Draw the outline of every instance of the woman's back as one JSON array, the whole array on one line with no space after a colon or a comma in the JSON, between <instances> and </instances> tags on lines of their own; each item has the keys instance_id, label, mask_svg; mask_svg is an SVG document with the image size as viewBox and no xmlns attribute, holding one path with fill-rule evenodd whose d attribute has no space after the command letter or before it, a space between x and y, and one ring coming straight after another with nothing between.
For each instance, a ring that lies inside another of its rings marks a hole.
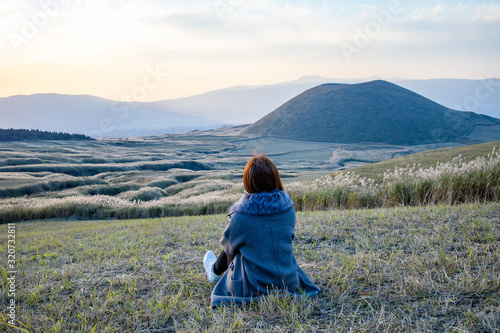
<instances>
[{"instance_id":1,"label":"woman's back","mask_svg":"<svg viewBox=\"0 0 500 333\"><path fill-rule=\"evenodd\" d=\"M293 203L286 192L282 190L277 190L270 192L259 192L244 196L241 200L232 207L229 216L229 223L223 234L221 244L228 255L235 256L225 275L215 287L212 293L212 302L214 306L234 302L238 303L247 302L261 295L266 295L270 289L279 289L300 296L304 294L310 296L318 294L319 290L299 267L293 254L293 245L295 222L295 214Z\"/></svg>"},{"instance_id":2,"label":"woman's back","mask_svg":"<svg viewBox=\"0 0 500 333\"><path fill-rule=\"evenodd\" d=\"M245 280L249 284L250 292L257 293L264 293L269 286L294 290L298 282L296 261L293 254L293 245L295 221L295 213L292 202L284 191L274 191L253 194L243 207L239 207L238 211L232 214L228 225L221 240L223 247L235 251L229 254L240 252L241 256L236 260L234 265L239 266L237 272L241 272L241 276L232 275L234 280ZM257 198L281 197L283 199L273 202L279 202L280 206L273 206L271 210L266 205L273 200L267 200L263 206Z\"/></svg>"},{"instance_id":3,"label":"woman's back","mask_svg":"<svg viewBox=\"0 0 500 333\"><path fill-rule=\"evenodd\" d=\"M276 289L289 292L299 297L317 295L320 291L300 268L297 263L293 254L293 245L295 222L295 213L292 200L283 189L277 168L271 160L264 156L255 156L247 163L243 175L243 183L248 193L231 207L228 215L229 221L221 239L221 244L224 249L217 258L211 250L205 255L204 264L209 281L218 282L213 291L211 297L213 306L235 303L247 303L259 297L267 295L270 289ZM226 273L221 278L222 271Z\"/></svg>"}]
</instances>

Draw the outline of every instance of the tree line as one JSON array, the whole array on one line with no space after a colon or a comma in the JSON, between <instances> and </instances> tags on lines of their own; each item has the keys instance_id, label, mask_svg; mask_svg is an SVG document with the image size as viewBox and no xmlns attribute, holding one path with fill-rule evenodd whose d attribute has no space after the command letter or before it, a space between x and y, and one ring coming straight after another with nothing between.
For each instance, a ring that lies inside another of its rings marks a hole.
<instances>
[{"instance_id":1,"label":"tree line","mask_svg":"<svg viewBox=\"0 0 500 333\"><path fill-rule=\"evenodd\" d=\"M61 132L57 132L43 131L36 129L4 129L0 128L0 141L13 141L36 140L95 140L91 137L86 135L80 134L73 134Z\"/></svg>"}]
</instances>

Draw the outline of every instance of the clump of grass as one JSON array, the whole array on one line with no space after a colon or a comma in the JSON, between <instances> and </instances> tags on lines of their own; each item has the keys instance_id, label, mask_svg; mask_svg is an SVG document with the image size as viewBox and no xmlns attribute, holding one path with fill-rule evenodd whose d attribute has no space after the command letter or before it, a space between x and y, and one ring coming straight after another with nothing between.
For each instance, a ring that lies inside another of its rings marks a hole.
<instances>
[{"instance_id":1,"label":"clump of grass","mask_svg":"<svg viewBox=\"0 0 500 333\"><path fill-rule=\"evenodd\" d=\"M100 174L100 173L139 170L166 171L176 168L187 169L196 171L199 170L211 170L210 166L204 163L193 161L139 161L141 162L94 164L67 164L63 163L59 164L32 164L9 166L0 166L0 172L49 172L69 175L78 177L89 176Z\"/></svg>"},{"instance_id":2,"label":"clump of grass","mask_svg":"<svg viewBox=\"0 0 500 333\"><path fill-rule=\"evenodd\" d=\"M166 195L165 191L160 188L156 187L151 187L147 186L139 189L136 191L130 191L124 192L121 196L122 198L126 198L134 200L147 201L158 200L158 199L166 196Z\"/></svg>"},{"instance_id":3,"label":"clump of grass","mask_svg":"<svg viewBox=\"0 0 500 333\"><path fill-rule=\"evenodd\" d=\"M54 177L54 175L50 175L41 179L41 180L35 183L1 189L0 190L0 198L6 198L21 197L27 195L31 195L44 192L55 192L82 186L95 185L102 185L107 183L101 180L93 178L73 177L64 175Z\"/></svg>"},{"instance_id":4,"label":"clump of grass","mask_svg":"<svg viewBox=\"0 0 500 333\"><path fill-rule=\"evenodd\" d=\"M15 200L14 204L7 204L0 208L0 223L47 219L65 219L69 218L82 220L87 219L95 220L100 219L124 219L151 218L172 216L221 214L226 212L235 199L221 200L221 196L214 195L218 199L204 202L195 197L189 198L185 201L175 202L176 198L163 198L163 200L142 201L138 200L134 201L107 196L97 196L89 197L77 196L60 199L56 198L51 199L41 198L24 199L23 203L19 204L19 199Z\"/></svg>"},{"instance_id":5,"label":"clump of grass","mask_svg":"<svg viewBox=\"0 0 500 333\"><path fill-rule=\"evenodd\" d=\"M121 192L119 196L101 195L82 195L78 194L61 198L33 197L16 198L0 200L0 223L44 219L63 218L86 219L102 219L113 218L118 219L151 218L171 216L216 214L225 213L231 204L241 196L241 186L237 186L232 182L214 179L198 181L194 180L192 185L188 186L175 195L169 197L167 192L159 188L145 187L135 190L126 190L132 188L136 188L135 185L124 185L120 187L110 187L86 188L86 192L101 191L110 194L115 192Z\"/></svg>"},{"instance_id":6,"label":"clump of grass","mask_svg":"<svg viewBox=\"0 0 500 333\"><path fill-rule=\"evenodd\" d=\"M213 287L207 282L201 260L206 250L219 251L218 241L226 223L225 215L221 215L120 221L46 221L17 223L16 230L18 279L23 285L17 291L18 302L17 325L29 332L59 331L64 332L169 332L216 332L239 331L268 332L400 332L495 332L500 330L500 203L453 206L402 207L366 210L298 212L294 247L295 257L301 267L323 291L317 298L311 299L274 295L244 306L211 309L210 294ZM0 314L0 332L15 332L19 331L8 326L4 308ZM6 270L1 268L0 285L5 301L8 286ZM3 268L7 257L0 257ZM4 224L0 231L7 232Z\"/></svg>"}]
</instances>

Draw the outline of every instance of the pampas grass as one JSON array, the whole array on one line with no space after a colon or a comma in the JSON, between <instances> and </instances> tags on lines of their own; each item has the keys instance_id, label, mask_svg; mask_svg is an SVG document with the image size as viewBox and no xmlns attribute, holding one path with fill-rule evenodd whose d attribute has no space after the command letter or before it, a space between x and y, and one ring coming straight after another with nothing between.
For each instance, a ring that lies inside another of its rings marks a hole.
<instances>
[{"instance_id":1,"label":"pampas grass","mask_svg":"<svg viewBox=\"0 0 500 333\"><path fill-rule=\"evenodd\" d=\"M357 175L355 172L340 173L321 177L311 181L299 183L295 182L287 185L287 189L299 210L309 210L335 208L365 208L436 204L452 204L478 202L498 201L500 197L500 152L494 149L492 153L485 157L481 156L467 162L463 161L460 156L447 163L438 163L433 167L423 168L418 165L396 166L381 175L382 181Z\"/></svg>"}]
</instances>

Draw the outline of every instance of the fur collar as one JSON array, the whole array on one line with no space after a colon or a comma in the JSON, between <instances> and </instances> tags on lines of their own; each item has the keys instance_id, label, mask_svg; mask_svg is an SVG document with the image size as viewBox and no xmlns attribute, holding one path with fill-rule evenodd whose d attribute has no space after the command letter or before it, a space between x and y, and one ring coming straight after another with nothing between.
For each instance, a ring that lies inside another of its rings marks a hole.
<instances>
[{"instance_id":1,"label":"fur collar","mask_svg":"<svg viewBox=\"0 0 500 333\"><path fill-rule=\"evenodd\" d=\"M250 194L247 193L243 195L241 199L232 205L229 210L229 216L236 212L241 212L254 215L268 215L282 212L293 206L293 202L285 191L276 189L276 190L269 192L264 191Z\"/></svg>"}]
</instances>

